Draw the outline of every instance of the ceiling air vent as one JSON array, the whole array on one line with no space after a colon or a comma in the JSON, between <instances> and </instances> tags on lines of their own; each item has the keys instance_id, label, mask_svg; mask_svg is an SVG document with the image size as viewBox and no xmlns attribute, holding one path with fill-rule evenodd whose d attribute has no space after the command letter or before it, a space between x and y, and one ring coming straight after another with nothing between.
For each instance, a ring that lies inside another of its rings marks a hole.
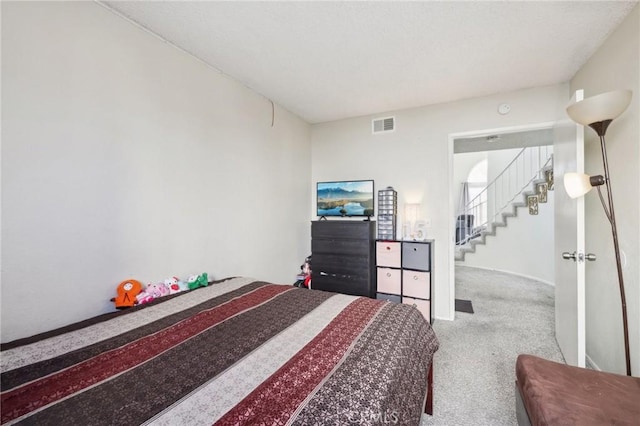
<instances>
[{"instance_id":1,"label":"ceiling air vent","mask_svg":"<svg viewBox=\"0 0 640 426\"><path fill-rule=\"evenodd\" d=\"M372 130L373 134L391 132L395 130L395 117L388 117L384 118L376 119L372 120Z\"/></svg>"}]
</instances>

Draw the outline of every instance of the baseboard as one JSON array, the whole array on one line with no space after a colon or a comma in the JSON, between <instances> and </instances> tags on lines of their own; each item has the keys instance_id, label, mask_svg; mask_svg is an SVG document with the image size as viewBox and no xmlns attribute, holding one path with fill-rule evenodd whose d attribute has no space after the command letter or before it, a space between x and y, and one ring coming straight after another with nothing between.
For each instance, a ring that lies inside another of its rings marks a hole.
<instances>
[{"instance_id":1,"label":"baseboard","mask_svg":"<svg viewBox=\"0 0 640 426\"><path fill-rule=\"evenodd\" d=\"M550 286L555 287L555 283L540 279L540 278L527 275L518 273L511 271L498 269L494 268L490 268L478 266L474 266L464 265L455 265L470 268L474 268L478 269L491 271L500 272L517 276L533 280Z\"/></svg>"}]
</instances>

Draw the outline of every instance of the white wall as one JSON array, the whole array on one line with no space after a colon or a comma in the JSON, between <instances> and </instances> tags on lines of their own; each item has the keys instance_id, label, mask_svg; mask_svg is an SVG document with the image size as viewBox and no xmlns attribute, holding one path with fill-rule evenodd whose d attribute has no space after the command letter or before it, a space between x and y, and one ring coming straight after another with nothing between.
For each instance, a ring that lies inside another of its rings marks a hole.
<instances>
[{"instance_id":1,"label":"white wall","mask_svg":"<svg viewBox=\"0 0 640 426\"><path fill-rule=\"evenodd\" d=\"M640 147L640 6L636 6L626 19L577 73L571 81L571 90L584 89L586 97L617 89L629 89L633 91L633 98L628 110L611 124L606 135L608 157L620 246L626 257L626 265L623 270L629 323L632 374L640 377ZM610 226L604 214L597 193L589 193L585 199L586 229L586 251L595 253L598 257L597 261L586 263L586 352L592 363L606 371L625 373L624 350L620 298ZM595 132L587 128L585 132L585 173L599 174L603 171L600 147Z\"/></svg>"},{"instance_id":2,"label":"white wall","mask_svg":"<svg viewBox=\"0 0 640 426\"><path fill-rule=\"evenodd\" d=\"M551 285L555 285L554 272L555 265L554 254L554 191L549 191L548 196L548 202L539 204L539 215L529 215L527 206L518 208L516 217L507 218L507 227L496 227L496 236L486 236L486 245L476 245L476 253L467 253L462 265L507 272L539 280Z\"/></svg>"},{"instance_id":3,"label":"white wall","mask_svg":"<svg viewBox=\"0 0 640 426\"><path fill-rule=\"evenodd\" d=\"M517 155L522 149L507 149L505 150L496 150L488 152L488 163L487 172L488 178L487 182L491 184L498 176ZM509 199L516 190L517 183L517 179L513 179L513 189L508 188L511 185L507 185L505 191L494 191L488 195L487 210L488 217L494 217L496 213L493 205L499 206L502 205ZM511 178L504 177L501 181L509 183ZM514 171L518 169L511 169L510 174L515 176ZM525 155L530 151L525 151Z\"/></svg>"},{"instance_id":4,"label":"white wall","mask_svg":"<svg viewBox=\"0 0 640 426\"><path fill-rule=\"evenodd\" d=\"M569 97L567 85L556 85L448 103L379 114L374 117L396 116L397 129L394 133L371 135L371 116L312 125L312 182L339 179L374 179L377 189L392 185L398 192L400 215L405 202L421 202L422 217L430 219L432 224L427 237L435 239L435 314L438 318L453 319L453 287L450 279L453 269L454 208L457 202L454 198L452 134L516 127L554 121L564 114L563 110ZM511 105L511 113L503 116L497 113L498 105L505 102Z\"/></svg>"},{"instance_id":5,"label":"white wall","mask_svg":"<svg viewBox=\"0 0 640 426\"><path fill-rule=\"evenodd\" d=\"M119 282L130 277L146 282L207 271L214 279L238 275L290 284L309 250L310 182L310 126L276 105L275 124L271 127L272 107L269 101L93 2L2 2L2 342L19 338L112 310L111 299Z\"/></svg>"},{"instance_id":6,"label":"white wall","mask_svg":"<svg viewBox=\"0 0 640 426\"><path fill-rule=\"evenodd\" d=\"M488 169L487 173L488 177L488 182L492 182L505 168L517 155L517 154L523 149L520 148L516 149L494 150L488 152Z\"/></svg>"}]
</instances>

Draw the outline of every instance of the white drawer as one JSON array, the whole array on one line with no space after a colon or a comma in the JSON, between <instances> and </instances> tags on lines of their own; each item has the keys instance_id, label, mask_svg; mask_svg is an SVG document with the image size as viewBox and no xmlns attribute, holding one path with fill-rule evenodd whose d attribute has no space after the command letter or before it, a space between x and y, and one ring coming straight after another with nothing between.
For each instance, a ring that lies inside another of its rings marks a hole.
<instances>
[{"instance_id":1,"label":"white drawer","mask_svg":"<svg viewBox=\"0 0 640 426\"><path fill-rule=\"evenodd\" d=\"M431 322L430 317L430 305L431 305L429 300L422 300L405 297L402 298L402 303L416 306L416 307L422 314L425 319L429 322Z\"/></svg>"},{"instance_id":2,"label":"white drawer","mask_svg":"<svg viewBox=\"0 0 640 426\"><path fill-rule=\"evenodd\" d=\"M400 295L401 291L401 277L400 270L385 268L377 268L377 292L385 293L394 294Z\"/></svg>"},{"instance_id":3,"label":"white drawer","mask_svg":"<svg viewBox=\"0 0 640 426\"><path fill-rule=\"evenodd\" d=\"M401 267L401 242L397 242L377 241L376 244L376 262L378 266Z\"/></svg>"},{"instance_id":4,"label":"white drawer","mask_svg":"<svg viewBox=\"0 0 640 426\"><path fill-rule=\"evenodd\" d=\"M402 278L403 280L403 296L416 297L426 299L430 299L430 276L429 272L424 272L409 270L403 270Z\"/></svg>"}]
</instances>

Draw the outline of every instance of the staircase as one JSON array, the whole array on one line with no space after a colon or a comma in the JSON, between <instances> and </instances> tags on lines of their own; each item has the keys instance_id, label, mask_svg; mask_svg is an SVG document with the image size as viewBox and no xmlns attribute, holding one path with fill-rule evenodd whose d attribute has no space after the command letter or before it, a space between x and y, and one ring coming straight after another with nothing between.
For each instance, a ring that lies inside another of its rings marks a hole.
<instances>
[{"instance_id":1,"label":"staircase","mask_svg":"<svg viewBox=\"0 0 640 426\"><path fill-rule=\"evenodd\" d=\"M554 190L553 179L553 159L552 148L547 146L523 148L519 153L492 182L488 184L480 194L460 208L457 216L455 261L464 262L466 253L475 253L477 245L486 245L487 237L496 236L496 228L508 226L508 218L517 217L519 211L537 216L540 205L547 202L547 192ZM467 220L469 216L482 219L478 226L468 225ZM465 229L458 229L461 225Z\"/></svg>"}]
</instances>

